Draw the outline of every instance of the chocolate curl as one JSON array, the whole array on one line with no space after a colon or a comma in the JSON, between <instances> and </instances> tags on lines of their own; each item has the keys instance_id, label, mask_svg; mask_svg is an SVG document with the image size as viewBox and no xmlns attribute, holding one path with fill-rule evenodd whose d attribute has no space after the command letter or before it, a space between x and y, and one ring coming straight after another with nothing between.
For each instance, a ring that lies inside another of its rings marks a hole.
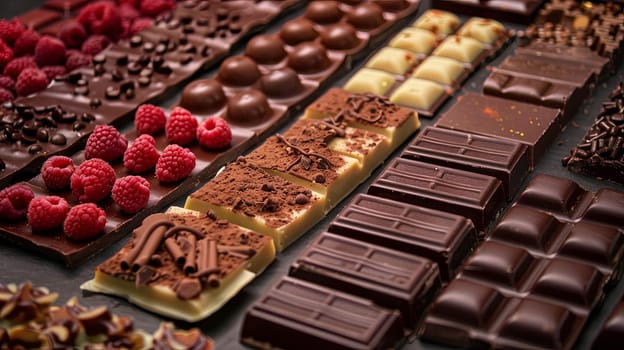
<instances>
[{"instance_id":1,"label":"chocolate curl","mask_svg":"<svg viewBox=\"0 0 624 350\"><path fill-rule=\"evenodd\" d=\"M176 242L175 238L171 237L167 238L166 238L164 243L167 250L172 257L178 267L183 267L186 261L186 258L184 253L180 247Z\"/></svg>"},{"instance_id":2,"label":"chocolate curl","mask_svg":"<svg viewBox=\"0 0 624 350\"><path fill-rule=\"evenodd\" d=\"M124 270L128 270L133 264L135 260L143 250L148 240L152 235L154 231L162 227L166 230L174 224L169 221L165 220L159 220L154 223L146 230L141 233L138 231L134 241L136 241L132 249L126 253L121 262L121 268Z\"/></svg>"},{"instance_id":3,"label":"chocolate curl","mask_svg":"<svg viewBox=\"0 0 624 350\"><path fill-rule=\"evenodd\" d=\"M191 247L190 248L187 255L183 270L186 275L190 275L197 271L196 260L197 240L195 235L191 235L187 237Z\"/></svg>"},{"instance_id":4,"label":"chocolate curl","mask_svg":"<svg viewBox=\"0 0 624 350\"><path fill-rule=\"evenodd\" d=\"M213 287L219 287L219 277L220 269L218 266L218 258L217 241L213 239L204 239L199 242L199 251L198 268L199 270L196 274L197 277L207 277L208 284Z\"/></svg>"},{"instance_id":5,"label":"chocolate curl","mask_svg":"<svg viewBox=\"0 0 624 350\"><path fill-rule=\"evenodd\" d=\"M189 226L181 225L177 225L179 226L171 227L165 234L165 238L168 238L182 231L192 233L197 239L201 239L204 238L204 234L201 232Z\"/></svg>"},{"instance_id":6,"label":"chocolate curl","mask_svg":"<svg viewBox=\"0 0 624 350\"><path fill-rule=\"evenodd\" d=\"M225 246L221 245L218 247L219 251L230 254L235 255L237 255L245 259L248 259L254 255L255 255L256 251L251 247L247 245L229 246Z\"/></svg>"},{"instance_id":7,"label":"chocolate curl","mask_svg":"<svg viewBox=\"0 0 624 350\"><path fill-rule=\"evenodd\" d=\"M153 225L153 228L149 234L147 239L144 244L138 256L132 265L132 270L135 272L148 263L153 255L161 244L168 228L173 224L167 221L167 224Z\"/></svg>"}]
</instances>

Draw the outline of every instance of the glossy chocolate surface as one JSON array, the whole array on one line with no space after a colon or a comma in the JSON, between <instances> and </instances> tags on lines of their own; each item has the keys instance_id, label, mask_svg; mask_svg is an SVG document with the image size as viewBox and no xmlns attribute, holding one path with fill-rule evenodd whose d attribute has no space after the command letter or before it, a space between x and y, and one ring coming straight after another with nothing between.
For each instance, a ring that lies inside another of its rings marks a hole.
<instances>
[{"instance_id":1,"label":"glossy chocolate surface","mask_svg":"<svg viewBox=\"0 0 624 350\"><path fill-rule=\"evenodd\" d=\"M369 194L375 195L460 215L464 215L472 220L477 230L484 231L489 224L498 214L505 202L505 198L500 180L489 176L401 158L393 159L381 174L371 185L368 190Z\"/></svg>"},{"instance_id":2,"label":"glossy chocolate surface","mask_svg":"<svg viewBox=\"0 0 624 350\"><path fill-rule=\"evenodd\" d=\"M529 23L535 15L537 11L546 0L453 0L433 0L433 6L440 9L468 15L485 17L505 21L509 21L521 23Z\"/></svg>"},{"instance_id":3,"label":"glossy chocolate surface","mask_svg":"<svg viewBox=\"0 0 624 350\"><path fill-rule=\"evenodd\" d=\"M602 326L600 331L592 344L592 349L597 350L618 347L621 342L622 336L624 336L624 301L620 301L614 308L606 321Z\"/></svg>"}]
</instances>

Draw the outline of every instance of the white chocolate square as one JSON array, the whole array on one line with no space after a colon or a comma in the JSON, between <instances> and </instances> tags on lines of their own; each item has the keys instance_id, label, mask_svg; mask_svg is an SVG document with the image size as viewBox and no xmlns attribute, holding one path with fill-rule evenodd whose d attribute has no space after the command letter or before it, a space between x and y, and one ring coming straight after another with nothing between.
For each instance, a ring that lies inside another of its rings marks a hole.
<instances>
[{"instance_id":1,"label":"white chocolate square","mask_svg":"<svg viewBox=\"0 0 624 350\"><path fill-rule=\"evenodd\" d=\"M414 70L413 77L435 81L441 84L452 85L464 71L464 67L462 63L450 58L434 56L431 56L426 59Z\"/></svg>"},{"instance_id":2,"label":"white chocolate square","mask_svg":"<svg viewBox=\"0 0 624 350\"><path fill-rule=\"evenodd\" d=\"M396 74L404 74L416 61L416 55L408 51L401 49L389 47L385 47L373 56L367 63L366 67L373 68Z\"/></svg>"},{"instance_id":3,"label":"white chocolate square","mask_svg":"<svg viewBox=\"0 0 624 350\"><path fill-rule=\"evenodd\" d=\"M394 83L395 79L391 74L374 69L366 68L362 68L345 84L344 89L354 93L372 93L379 96L383 96Z\"/></svg>"},{"instance_id":4,"label":"white chocolate square","mask_svg":"<svg viewBox=\"0 0 624 350\"><path fill-rule=\"evenodd\" d=\"M444 88L439 84L432 81L414 78L409 78L397 89L395 91L390 98L393 103L420 110L429 110L431 106L435 103L444 92Z\"/></svg>"},{"instance_id":5,"label":"white chocolate square","mask_svg":"<svg viewBox=\"0 0 624 350\"><path fill-rule=\"evenodd\" d=\"M472 63L481 53L484 50L483 43L473 38L454 35L448 37L434 50L433 55L436 56L440 56L454 59L461 62L468 63Z\"/></svg>"},{"instance_id":6,"label":"white chocolate square","mask_svg":"<svg viewBox=\"0 0 624 350\"><path fill-rule=\"evenodd\" d=\"M428 54L433 48L438 37L432 32L418 28L405 28L393 38L389 45L390 47L399 48L421 54Z\"/></svg>"},{"instance_id":7,"label":"white chocolate square","mask_svg":"<svg viewBox=\"0 0 624 350\"><path fill-rule=\"evenodd\" d=\"M449 12L434 9L430 9L420 16L412 26L418 28L424 29L440 35L447 35L454 32L459 25L460 21L457 16Z\"/></svg>"},{"instance_id":8,"label":"white chocolate square","mask_svg":"<svg viewBox=\"0 0 624 350\"><path fill-rule=\"evenodd\" d=\"M463 36L470 37L486 44L493 44L505 34L505 27L500 22L490 19L486 19L477 17L473 17L464 24L457 34Z\"/></svg>"}]
</instances>

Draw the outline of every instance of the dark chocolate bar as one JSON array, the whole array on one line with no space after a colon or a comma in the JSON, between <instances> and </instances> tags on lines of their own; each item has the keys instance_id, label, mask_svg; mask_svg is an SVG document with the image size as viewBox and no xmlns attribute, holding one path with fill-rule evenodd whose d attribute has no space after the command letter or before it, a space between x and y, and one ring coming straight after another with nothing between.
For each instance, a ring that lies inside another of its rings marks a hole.
<instances>
[{"instance_id":1,"label":"dark chocolate bar","mask_svg":"<svg viewBox=\"0 0 624 350\"><path fill-rule=\"evenodd\" d=\"M395 158L367 190L369 194L375 195L465 216L471 219L477 230L483 232L491 221L497 216L505 201L505 196L500 180L490 176L401 158Z\"/></svg>"},{"instance_id":2,"label":"dark chocolate bar","mask_svg":"<svg viewBox=\"0 0 624 350\"><path fill-rule=\"evenodd\" d=\"M478 94L469 93L459 97L457 102L445 113L439 119L435 126L508 139L514 141L518 141L527 145L529 149L531 170L547 149L561 131L561 111L531 104Z\"/></svg>"},{"instance_id":3,"label":"dark chocolate bar","mask_svg":"<svg viewBox=\"0 0 624 350\"><path fill-rule=\"evenodd\" d=\"M258 348L307 349L329 348L334 349L378 349L397 348L403 340L403 323L399 313L375 305L371 301L289 277L283 277L246 312L241 331L241 340L244 344Z\"/></svg>"},{"instance_id":4,"label":"dark chocolate bar","mask_svg":"<svg viewBox=\"0 0 624 350\"><path fill-rule=\"evenodd\" d=\"M496 137L483 136L466 132L433 127L427 127L421 131L405 149L401 156L406 158L418 160L497 177L502 183L509 201L516 194L529 171L528 151L526 145L521 143Z\"/></svg>"},{"instance_id":5,"label":"dark chocolate bar","mask_svg":"<svg viewBox=\"0 0 624 350\"><path fill-rule=\"evenodd\" d=\"M592 343L592 350L614 349L621 345L622 338L624 337L624 301L620 301L614 308L605 322L602 326L597 336Z\"/></svg>"},{"instance_id":6,"label":"dark chocolate bar","mask_svg":"<svg viewBox=\"0 0 624 350\"><path fill-rule=\"evenodd\" d=\"M440 287L439 273L437 267L428 259L408 254L345 237L324 232L299 256L291 266L289 274L294 277L302 279L331 288L372 300L377 304L386 308L399 310L409 328L416 327L424 315L424 311Z\"/></svg>"},{"instance_id":7,"label":"dark chocolate bar","mask_svg":"<svg viewBox=\"0 0 624 350\"><path fill-rule=\"evenodd\" d=\"M433 0L433 7L436 8L473 16L479 16L497 19L503 21L510 21L519 23L528 24L533 18L545 0L454 0Z\"/></svg>"},{"instance_id":8,"label":"dark chocolate bar","mask_svg":"<svg viewBox=\"0 0 624 350\"><path fill-rule=\"evenodd\" d=\"M336 217L329 226L328 231L414 255L425 257L437 263L443 281L449 281L460 267L462 262L476 244L478 236L471 221L465 217L442 211L435 210L365 194L358 194Z\"/></svg>"}]
</instances>

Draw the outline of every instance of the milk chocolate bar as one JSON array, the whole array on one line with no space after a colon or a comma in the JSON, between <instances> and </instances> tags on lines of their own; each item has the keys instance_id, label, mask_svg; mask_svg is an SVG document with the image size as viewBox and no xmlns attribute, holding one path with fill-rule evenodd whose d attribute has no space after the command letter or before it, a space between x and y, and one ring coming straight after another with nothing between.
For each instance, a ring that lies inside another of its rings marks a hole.
<instances>
[{"instance_id":1,"label":"milk chocolate bar","mask_svg":"<svg viewBox=\"0 0 624 350\"><path fill-rule=\"evenodd\" d=\"M398 309L409 328L416 327L424 315L424 311L440 286L438 268L427 259L345 237L323 232L295 261L291 266L289 275L371 300L381 306L391 309Z\"/></svg>"},{"instance_id":2,"label":"milk chocolate bar","mask_svg":"<svg viewBox=\"0 0 624 350\"><path fill-rule=\"evenodd\" d=\"M512 199L520 188L523 181L529 172L529 165L527 147L519 142L514 142L500 138L484 136L460 131L433 127L427 127L418 134L410 143L401 155L403 157L479 173L496 177L502 182L508 200Z\"/></svg>"},{"instance_id":3,"label":"milk chocolate bar","mask_svg":"<svg viewBox=\"0 0 624 350\"><path fill-rule=\"evenodd\" d=\"M289 277L283 277L265 294L259 298L246 313L241 332L241 343L257 348L285 348L316 349L320 348L347 349L378 349L395 348L401 345L403 337L403 323L399 313L376 305L369 300Z\"/></svg>"},{"instance_id":4,"label":"milk chocolate bar","mask_svg":"<svg viewBox=\"0 0 624 350\"><path fill-rule=\"evenodd\" d=\"M465 216L471 219L477 230L483 232L491 221L497 216L505 201L505 197L501 182L494 177L402 158L395 158L368 189L368 193L391 199Z\"/></svg>"},{"instance_id":5,"label":"milk chocolate bar","mask_svg":"<svg viewBox=\"0 0 624 350\"><path fill-rule=\"evenodd\" d=\"M330 224L328 231L334 233L397 250L417 256L425 257L435 262L438 266L442 280L448 282L460 267L462 262L476 244L478 236L471 221L465 217L441 211L365 194L357 194Z\"/></svg>"},{"instance_id":6,"label":"milk chocolate bar","mask_svg":"<svg viewBox=\"0 0 624 350\"><path fill-rule=\"evenodd\" d=\"M502 21L509 21L526 24L530 23L533 18L545 0L490 0L486 1L474 0L433 0L433 7L436 8L473 16L481 16L496 19Z\"/></svg>"}]
</instances>

